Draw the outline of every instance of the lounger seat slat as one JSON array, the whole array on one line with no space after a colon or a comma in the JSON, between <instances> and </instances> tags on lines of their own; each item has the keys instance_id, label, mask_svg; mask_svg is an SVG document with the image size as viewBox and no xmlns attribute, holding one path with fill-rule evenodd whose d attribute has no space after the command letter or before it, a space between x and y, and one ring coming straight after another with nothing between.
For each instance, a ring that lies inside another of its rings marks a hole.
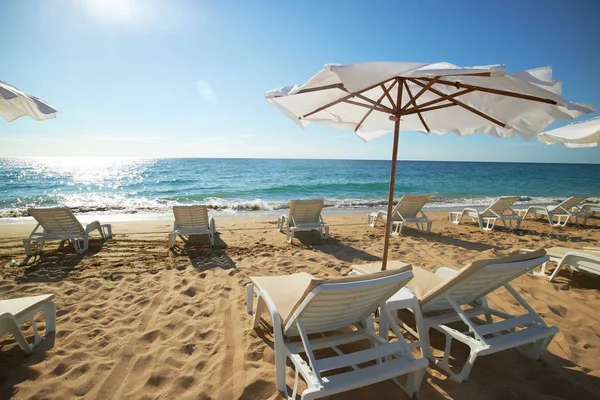
<instances>
[{"instance_id":1,"label":"lounger seat slat","mask_svg":"<svg viewBox=\"0 0 600 400\"><path fill-rule=\"evenodd\" d=\"M311 340L311 346L312 350L317 350L325 348L330 348L333 346L337 346L362 340L369 339L371 336L367 333L363 331L354 331L332 336L327 336L322 338ZM290 350L290 351L300 353L304 352L304 348L301 341L297 341L286 344Z\"/></svg>"},{"instance_id":2,"label":"lounger seat slat","mask_svg":"<svg viewBox=\"0 0 600 400\"><path fill-rule=\"evenodd\" d=\"M505 349L517 347L549 336L549 334L553 335L558 332L558 328L554 327L546 327L539 325L531 327L506 334L492 338L486 340L487 344L495 350L494 352Z\"/></svg>"},{"instance_id":3,"label":"lounger seat slat","mask_svg":"<svg viewBox=\"0 0 600 400\"><path fill-rule=\"evenodd\" d=\"M533 323L540 322L534 315L527 314L511 318L501 321L493 323L482 325L477 327L477 331L481 336L486 335L511 329Z\"/></svg>"},{"instance_id":4,"label":"lounger seat slat","mask_svg":"<svg viewBox=\"0 0 600 400\"><path fill-rule=\"evenodd\" d=\"M369 349L334 357L317 360L315 365L315 369L322 372L349 366L361 364L370 361L392 354L401 354L405 349L403 343L399 342L391 342Z\"/></svg>"}]
</instances>

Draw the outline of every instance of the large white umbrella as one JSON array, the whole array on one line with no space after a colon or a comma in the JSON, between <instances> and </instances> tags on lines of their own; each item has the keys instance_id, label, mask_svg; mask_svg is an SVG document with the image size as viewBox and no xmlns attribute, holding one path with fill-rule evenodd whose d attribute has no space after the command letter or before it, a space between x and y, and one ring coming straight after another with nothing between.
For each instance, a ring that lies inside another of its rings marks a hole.
<instances>
[{"instance_id":1,"label":"large white umbrella","mask_svg":"<svg viewBox=\"0 0 600 400\"><path fill-rule=\"evenodd\" d=\"M552 68L548 67L508 74L502 65L462 67L447 63L372 62L343 65L329 64L303 85L288 86L266 92L266 99L302 127L307 128L312 122L338 129L352 130L366 142L393 131L394 135L387 219L382 269L386 268L389 242L389 229L393 202L399 132L401 129L440 134L451 132L461 135L478 134L491 134L498 137L511 137L516 134L528 140L557 120L568 120L594 110L593 106L568 102L561 97L562 84L552 80Z\"/></svg>"},{"instance_id":2,"label":"large white umbrella","mask_svg":"<svg viewBox=\"0 0 600 400\"><path fill-rule=\"evenodd\" d=\"M10 122L20 117L27 115L37 120L43 120L55 117L57 110L42 100L34 96L29 95L19 90L15 87L5 82L0 81L0 115Z\"/></svg>"},{"instance_id":3,"label":"large white umbrella","mask_svg":"<svg viewBox=\"0 0 600 400\"><path fill-rule=\"evenodd\" d=\"M549 145L559 143L571 148L593 147L597 146L600 139L600 117L596 117L588 120L574 123L552 130L540 133L538 136L538 140Z\"/></svg>"}]
</instances>

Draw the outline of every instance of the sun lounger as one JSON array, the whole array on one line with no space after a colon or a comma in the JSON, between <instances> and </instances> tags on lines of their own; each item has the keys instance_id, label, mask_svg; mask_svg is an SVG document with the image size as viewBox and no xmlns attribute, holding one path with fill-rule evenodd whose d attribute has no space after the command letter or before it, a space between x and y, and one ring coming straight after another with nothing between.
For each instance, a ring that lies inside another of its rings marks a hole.
<instances>
[{"instance_id":1,"label":"sun lounger","mask_svg":"<svg viewBox=\"0 0 600 400\"><path fill-rule=\"evenodd\" d=\"M290 203L289 215L282 215L278 218L277 225L277 229L281 232L285 224L286 230L287 241L291 243L296 232L317 230L323 239L327 239L329 235L329 228L324 222L321 213L324 203L323 199L312 199L308 200L292 200Z\"/></svg>"},{"instance_id":2,"label":"sun lounger","mask_svg":"<svg viewBox=\"0 0 600 400\"><path fill-rule=\"evenodd\" d=\"M101 224L97 221L91 222L84 228L68 207L55 207L53 208L32 208L28 209L28 213L35 218L37 224L28 239L23 240L25 251L28 257L29 256L39 253L43 248L46 241L60 240L61 241L68 240L72 242L77 253L82 254L88 250L89 234L96 229L105 240L112 237L111 225L107 224ZM41 227L42 231L38 232Z\"/></svg>"},{"instance_id":3,"label":"sun lounger","mask_svg":"<svg viewBox=\"0 0 600 400\"><path fill-rule=\"evenodd\" d=\"M5 300L0 300L0 337L7 333L12 334L21 348L28 354L32 354L36 346L51 332L55 332L56 310L56 304L53 302L54 294L44 295ZM46 320L46 326L43 338L40 336L35 322L34 317L38 312L43 312ZM24 333L21 329L21 325L28 320L33 328L34 340L33 344L29 344Z\"/></svg>"},{"instance_id":4,"label":"sun lounger","mask_svg":"<svg viewBox=\"0 0 600 400\"><path fill-rule=\"evenodd\" d=\"M552 274L548 275L546 271L547 262L542 263L541 272L532 271L532 275L547 277L549 281L553 281L563 267L568 266L573 270L598 275L600 276L600 247L588 247L581 249L577 249L562 247L554 247L546 249L549 260L558 263ZM530 249L523 249L523 252L530 252Z\"/></svg>"},{"instance_id":5,"label":"sun lounger","mask_svg":"<svg viewBox=\"0 0 600 400\"><path fill-rule=\"evenodd\" d=\"M424 231L426 225L426 231L429 233L431 229L432 223L423 212L422 209L429 199L429 194L421 195L404 195L398 202L393 209L392 214L392 219L391 234L396 236L400 235L404 224L416 224L418 230ZM381 211L379 212L373 212L368 214L368 225L374 228L379 218L387 219L387 212Z\"/></svg>"},{"instance_id":6,"label":"sun lounger","mask_svg":"<svg viewBox=\"0 0 600 400\"><path fill-rule=\"evenodd\" d=\"M288 398L296 399L299 374L305 380L308 387L300 396L305 400L327 396L391 379L411 396L417 392L428 363L424 358L415 359L400 330L396 327L397 341L389 342L374 333L373 312L412 278L410 265L400 270L385 271L367 276L349 277L328 280L316 279L307 273L270 277L253 277L247 288L247 310L253 317L254 328L258 327L261 315L266 309L270 314L273 323L277 389ZM289 357L295 368L295 383L292 396L288 397L286 382L286 362ZM359 341L369 343L369 349L344 354L338 346ZM337 356L317 359L314 351L328 348L334 350ZM395 378L407 374L406 385L401 385ZM253 306L255 295L257 299L256 312ZM308 362L299 355L304 354Z\"/></svg>"},{"instance_id":7,"label":"sun lounger","mask_svg":"<svg viewBox=\"0 0 600 400\"><path fill-rule=\"evenodd\" d=\"M549 327L529 304L510 286L509 282L547 261L548 257L543 250L494 259L478 260L457 271L447 268L440 268L434 273L418 268L413 267L415 278L407 286L415 293L420 305L414 309L417 330L426 356L440 368L450 374L451 379L459 383L468 379L472 367L478 357L513 348L532 360L537 360L542 356L555 334L560 330L556 327ZM489 307L486 296L502 286L511 294L526 312L521 315L514 315ZM470 347L470 355L460 373L455 373L451 368L449 362L452 338L461 342ZM433 328L446 336L446 344L443 359L439 360L433 356L429 344L429 331Z\"/></svg>"},{"instance_id":8,"label":"sun lounger","mask_svg":"<svg viewBox=\"0 0 600 400\"><path fill-rule=\"evenodd\" d=\"M214 246L214 237L216 230L214 218L208 216L207 207L202 205L191 205L189 206L173 206L173 211L175 219L172 233L169 233L169 247L172 248L175 246L177 236L208 235L212 246Z\"/></svg>"},{"instance_id":9,"label":"sun lounger","mask_svg":"<svg viewBox=\"0 0 600 400\"><path fill-rule=\"evenodd\" d=\"M470 217L473 221L477 222L481 230L487 231L491 231L494 227L498 219L502 221L503 225L511 229L519 229L522 219L511 207L519 198L515 196L508 197L501 197L483 211L481 212L473 208L466 208L461 212L450 212L449 215L450 223L459 224L464 216Z\"/></svg>"},{"instance_id":10,"label":"sun lounger","mask_svg":"<svg viewBox=\"0 0 600 400\"><path fill-rule=\"evenodd\" d=\"M573 196L556 205L537 205L528 207L530 208L516 210L523 219L526 219L528 215L532 215L534 218L547 217L551 226L556 227L564 227L569 221L574 216L576 223L579 223L579 218L583 219L583 225L585 225L592 214L590 212L581 210L577 211L578 208L576 206L586 200L587 196ZM553 221L556 217L556 222Z\"/></svg>"},{"instance_id":11,"label":"sun lounger","mask_svg":"<svg viewBox=\"0 0 600 400\"><path fill-rule=\"evenodd\" d=\"M584 204L580 207L579 208L581 212L588 213L591 215L589 216L595 216L596 213L600 213L600 203L588 203Z\"/></svg>"}]
</instances>

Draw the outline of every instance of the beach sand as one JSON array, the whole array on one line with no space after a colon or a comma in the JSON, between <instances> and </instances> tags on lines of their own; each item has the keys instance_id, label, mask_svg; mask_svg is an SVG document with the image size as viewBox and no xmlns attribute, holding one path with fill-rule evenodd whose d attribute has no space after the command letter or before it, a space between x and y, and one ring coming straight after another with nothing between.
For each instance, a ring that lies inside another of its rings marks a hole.
<instances>
[{"instance_id":1,"label":"beach sand","mask_svg":"<svg viewBox=\"0 0 600 400\"><path fill-rule=\"evenodd\" d=\"M275 218L217 218L217 247L213 250L195 241L170 253L167 244L168 220L114 223L114 238L108 241L92 240L86 256L77 256L70 245L58 250L57 242L48 244L42 257L24 266L15 265L26 257L20 239L30 232L32 224L0 225L0 299L55 292L58 310L56 334L43 341L32 356L26 356L10 335L0 338L0 399L84 397L88 399L277 399L272 333L266 329L254 331L245 308L245 288L250 276L288 274L303 271L322 277L335 277L348 274L351 265L379 260L383 249L384 227L368 228L365 214L326 215L332 238L322 242L316 234L300 234L291 246L277 230ZM600 398L600 278L563 270L554 283L534 276L519 277L513 285L549 324L561 328L541 362L533 362L511 350L479 358L468 381L457 385L436 369L429 367L421 388L421 399L509 399ZM406 227L401 237L391 238L391 257L432 271L441 266L459 268L474 259L506 255L525 247L534 248L561 245L575 248L600 244L600 219L591 220L589 227L552 228L546 223L526 220L521 231L512 232L502 228L483 233L472 223L456 226L447 222L447 213L428 213L435 221L430 235ZM336 399L408 399L407 395L388 381L332 397ZM504 291L490 297L492 305L510 312L521 312L516 302ZM468 349L455 345L453 355L463 360ZM443 339L433 336L436 355L443 349ZM288 386L293 383L292 368L287 368Z\"/></svg>"}]
</instances>

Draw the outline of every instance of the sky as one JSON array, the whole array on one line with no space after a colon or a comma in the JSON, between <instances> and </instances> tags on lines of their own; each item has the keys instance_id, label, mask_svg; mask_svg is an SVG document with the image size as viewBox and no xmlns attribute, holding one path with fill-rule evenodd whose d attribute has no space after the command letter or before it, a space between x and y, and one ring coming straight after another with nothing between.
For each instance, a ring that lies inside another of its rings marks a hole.
<instances>
[{"instance_id":1,"label":"sky","mask_svg":"<svg viewBox=\"0 0 600 400\"><path fill-rule=\"evenodd\" d=\"M0 118L0 156L94 156L391 159L392 134L366 144L353 133L315 126L304 132L263 98L266 91L286 85L303 83L327 64L378 61L448 62L459 65L506 64L509 72L552 65L555 79L563 81L563 96L568 100L600 105L600 52L596 51L600 34L600 1L512 0L498 2L458 1L390 1L314 0L294 1L76 0L0 1L0 79L43 99L61 111L55 119L38 122L26 117L9 123ZM501 139L486 135L458 136L401 132L399 159L417 160L600 163L600 148L570 149L559 145L549 146L519 138Z\"/></svg>"}]
</instances>

